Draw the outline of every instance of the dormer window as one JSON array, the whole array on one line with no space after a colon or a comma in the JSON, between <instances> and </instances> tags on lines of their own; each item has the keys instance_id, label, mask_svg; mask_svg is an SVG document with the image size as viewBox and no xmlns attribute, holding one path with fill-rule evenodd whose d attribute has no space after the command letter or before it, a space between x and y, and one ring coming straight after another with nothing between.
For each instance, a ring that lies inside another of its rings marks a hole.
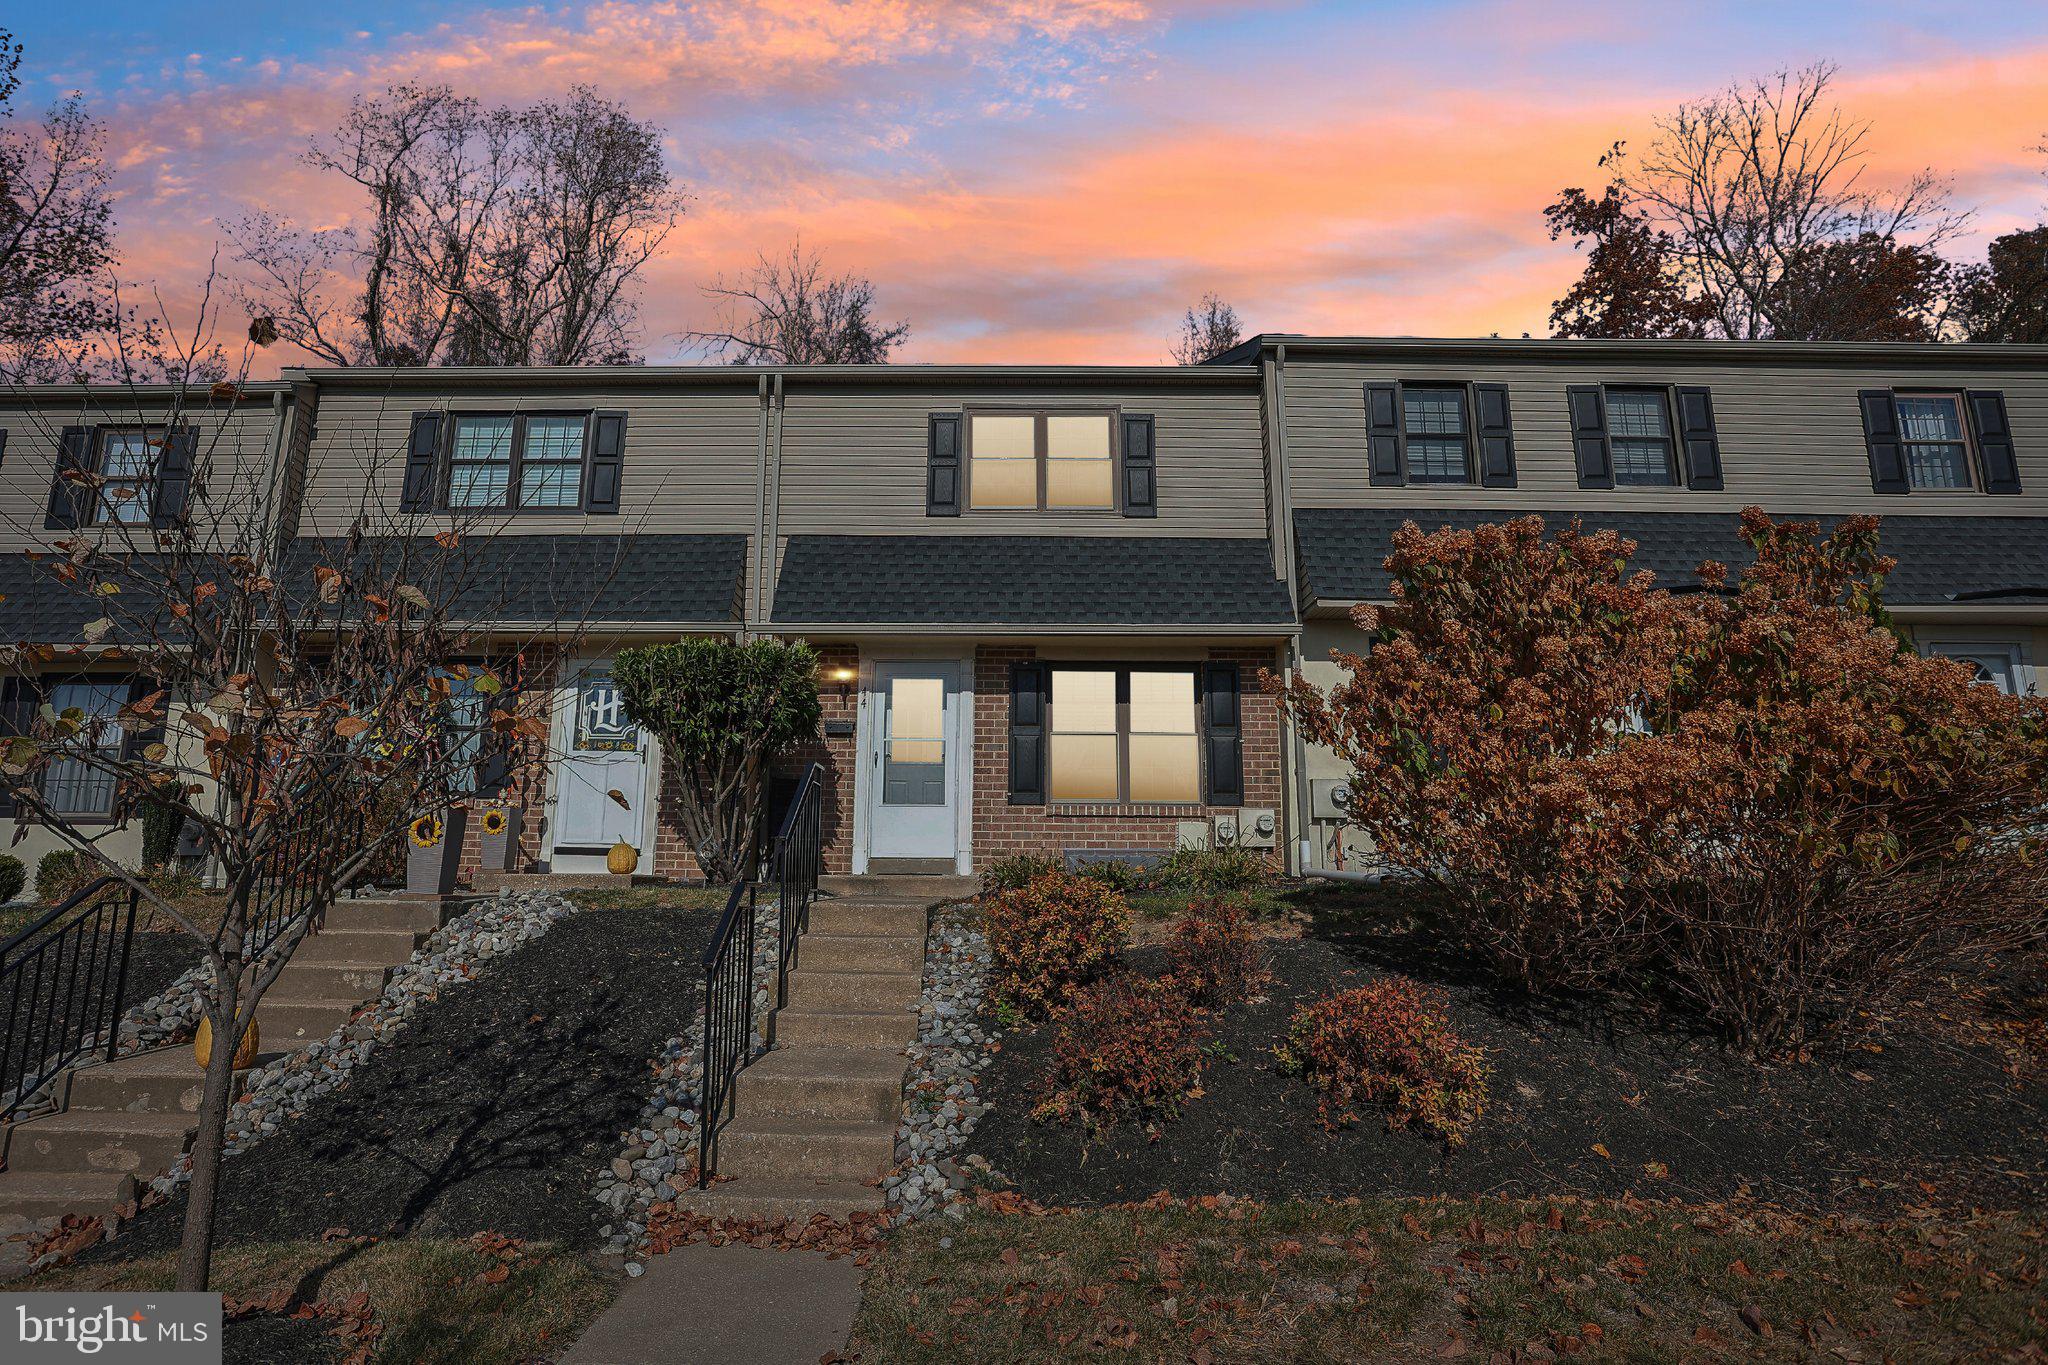
<instances>
[{"instance_id":1,"label":"dormer window","mask_svg":"<svg viewBox=\"0 0 2048 1365\"><path fill-rule=\"evenodd\" d=\"M103 429L100 435L99 473L102 480L99 499L94 510L94 522L102 524L147 524L151 521L156 462L156 451L146 431L141 429Z\"/></svg>"},{"instance_id":2,"label":"dormer window","mask_svg":"<svg viewBox=\"0 0 2048 1365\"><path fill-rule=\"evenodd\" d=\"M1401 393L1409 483L1447 483L1466 484L1472 482L1466 396L1463 386L1403 386Z\"/></svg>"},{"instance_id":3,"label":"dormer window","mask_svg":"<svg viewBox=\"0 0 2048 1365\"><path fill-rule=\"evenodd\" d=\"M1677 485L1678 474L1668 396L1663 389L1609 388L1605 394L1615 482L1618 486L1656 487Z\"/></svg>"},{"instance_id":4,"label":"dormer window","mask_svg":"<svg viewBox=\"0 0 2048 1365\"><path fill-rule=\"evenodd\" d=\"M450 511L505 510L515 488L517 510L564 511L580 508L588 416L577 414L456 414L448 462L447 505Z\"/></svg>"},{"instance_id":5,"label":"dormer window","mask_svg":"<svg viewBox=\"0 0 2048 1365\"><path fill-rule=\"evenodd\" d=\"M1966 432L1960 394L1901 393L1895 399L1909 482L1914 489L1971 489L1972 483Z\"/></svg>"}]
</instances>

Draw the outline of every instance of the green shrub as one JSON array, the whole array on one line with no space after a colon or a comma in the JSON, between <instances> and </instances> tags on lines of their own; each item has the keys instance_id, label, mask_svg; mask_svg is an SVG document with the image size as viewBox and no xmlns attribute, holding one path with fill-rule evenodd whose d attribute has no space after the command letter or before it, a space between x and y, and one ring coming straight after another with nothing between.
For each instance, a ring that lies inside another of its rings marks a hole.
<instances>
[{"instance_id":1,"label":"green shrub","mask_svg":"<svg viewBox=\"0 0 2048 1365\"><path fill-rule=\"evenodd\" d=\"M19 859L11 855L0 854L0 903L12 902L19 897L26 883L27 876L25 867Z\"/></svg>"},{"instance_id":2,"label":"green shrub","mask_svg":"<svg viewBox=\"0 0 2048 1365\"><path fill-rule=\"evenodd\" d=\"M765 776L773 759L818 736L820 720L816 653L805 640L760 639L742 644L720 638L696 638L620 651L612 668L626 715L660 740L672 777L680 824L707 879L721 885L751 874L759 850L767 796Z\"/></svg>"},{"instance_id":3,"label":"green shrub","mask_svg":"<svg viewBox=\"0 0 2048 1365\"><path fill-rule=\"evenodd\" d=\"M47 904L54 904L63 900L84 885L90 877L78 854L73 850L58 849L46 852L38 862L35 877L35 895L38 900Z\"/></svg>"},{"instance_id":4,"label":"green shrub","mask_svg":"<svg viewBox=\"0 0 2048 1365\"><path fill-rule=\"evenodd\" d=\"M1125 895L1141 888L1144 880L1144 871L1136 865L1118 860L1105 860L1083 863L1077 870L1078 874L1104 884Z\"/></svg>"},{"instance_id":5,"label":"green shrub","mask_svg":"<svg viewBox=\"0 0 2048 1365\"><path fill-rule=\"evenodd\" d=\"M1151 870L1147 882L1156 889L1189 892L1209 896L1251 891L1265 884L1274 871L1266 854L1241 847L1226 846L1210 849L1178 848Z\"/></svg>"},{"instance_id":6,"label":"green shrub","mask_svg":"<svg viewBox=\"0 0 2048 1365\"><path fill-rule=\"evenodd\" d=\"M985 868L980 879L981 893L986 896L1022 888L1039 877L1062 870L1062 862L1055 857L1026 854L1017 854L995 860Z\"/></svg>"},{"instance_id":7,"label":"green shrub","mask_svg":"<svg viewBox=\"0 0 2048 1365\"><path fill-rule=\"evenodd\" d=\"M1081 1123L1094 1130L1106 1129L1127 1116L1150 1120L1176 1118L1185 1102L1201 1093L1200 1078L1205 1056L1202 1045L1210 1035L1205 1014L1178 978L1121 975L1091 984L1073 996L1071 1004L1054 1016L1052 1053L1034 1118Z\"/></svg>"},{"instance_id":8,"label":"green shrub","mask_svg":"<svg viewBox=\"0 0 2048 1365\"><path fill-rule=\"evenodd\" d=\"M1264 977L1259 937L1254 926L1247 897L1238 895L1194 899L1175 923L1168 948L1172 971L1197 1003L1212 1009L1243 1000Z\"/></svg>"},{"instance_id":9,"label":"green shrub","mask_svg":"<svg viewBox=\"0 0 2048 1365\"><path fill-rule=\"evenodd\" d=\"M181 802L150 800L143 805L141 821L142 845L142 864L144 869L156 869L172 862L176 855L179 834L185 821L186 811Z\"/></svg>"},{"instance_id":10,"label":"green shrub","mask_svg":"<svg viewBox=\"0 0 2048 1365\"><path fill-rule=\"evenodd\" d=\"M1325 1126L1332 1129L1356 1123L1361 1105L1383 1108L1390 1130L1419 1124L1440 1136L1449 1147L1461 1145L1471 1124L1482 1114L1486 1092L1486 1066L1482 1049L1468 1044L1449 1027L1444 993L1398 976L1324 997L1300 1007L1293 1016L1286 1040L1274 1049L1283 1071L1303 1076L1321 1092L1319 1107Z\"/></svg>"},{"instance_id":11,"label":"green shrub","mask_svg":"<svg viewBox=\"0 0 2048 1365\"><path fill-rule=\"evenodd\" d=\"M986 898L983 903L983 928L990 946L993 994L1029 1017L1044 1018L1077 987L1092 979L1114 961L1127 935L1130 913L1127 900L1106 884L1060 871L1042 875L1027 885Z\"/></svg>"}]
</instances>

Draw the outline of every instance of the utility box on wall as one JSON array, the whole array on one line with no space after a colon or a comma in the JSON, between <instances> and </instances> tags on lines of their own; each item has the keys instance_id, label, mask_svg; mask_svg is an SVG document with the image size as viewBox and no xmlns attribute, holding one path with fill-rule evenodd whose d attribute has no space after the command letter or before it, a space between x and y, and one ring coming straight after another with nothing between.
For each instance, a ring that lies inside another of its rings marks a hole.
<instances>
[{"instance_id":1,"label":"utility box on wall","mask_svg":"<svg viewBox=\"0 0 2048 1365\"><path fill-rule=\"evenodd\" d=\"M1237 843L1246 848L1271 849L1275 847L1277 835L1277 817L1274 810L1267 808L1253 808L1240 811L1237 818Z\"/></svg>"},{"instance_id":2,"label":"utility box on wall","mask_svg":"<svg viewBox=\"0 0 2048 1365\"><path fill-rule=\"evenodd\" d=\"M1323 822L1340 822L1348 818L1350 787L1347 779L1312 779L1310 783L1311 819Z\"/></svg>"}]
</instances>

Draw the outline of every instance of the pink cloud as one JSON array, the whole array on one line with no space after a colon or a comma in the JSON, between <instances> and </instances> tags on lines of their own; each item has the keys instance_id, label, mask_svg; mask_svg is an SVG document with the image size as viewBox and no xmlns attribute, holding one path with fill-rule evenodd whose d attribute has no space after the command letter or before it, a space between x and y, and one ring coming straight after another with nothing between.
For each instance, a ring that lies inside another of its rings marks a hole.
<instances>
[{"instance_id":1,"label":"pink cloud","mask_svg":"<svg viewBox=\"0 0 2048 1365\"><path fill-rule=\"evenodd\" d=\"M488 98L520 99L587 80L668 128L675 165L695 198L688 216L647 273L642 316L649 355L671 355L670 337L707 320L700 286L796 236L876 280L885 311L914 323L907 360L1144 361L1160 359L1174 316L1203 288L1221 289L1251 324L1271 330L1459 334L1539 332L1578 259L1546 236L1539 212L1563 185L1593 182L1597 153L1616 137L1645 138L1652 114L1740 72L1711 72L1681 91L1654 82L1561 88L1549 63L1511 42L1455 84L1349 35L1326 52L1217 69L1217 58L1157 57L1149 49L1189 14L1222 6L1036 0L711 1L488 15L333 64L302 62L217 83L202 77L110 111L130 274L188 280L229 217L261 206L315 226L342 222L360 207L341 185L299 162L308 138L332 128L352 96L407 79L444 80ZM1961 53L1845 76L1839 90L1851 113L1874 121L1870 175L1884 181L1930 164L1953 171L1962 198L1990 203L1981 226L2000 231L2039 213L2040 92L2048 86L2048 47L2017 47L1989 57ZM1559 27L1530 7L1490 1L1430 21L1498 35L1523 30L1549 44L1586 40L1594 24Z\"/></svg>"}]
</instances>

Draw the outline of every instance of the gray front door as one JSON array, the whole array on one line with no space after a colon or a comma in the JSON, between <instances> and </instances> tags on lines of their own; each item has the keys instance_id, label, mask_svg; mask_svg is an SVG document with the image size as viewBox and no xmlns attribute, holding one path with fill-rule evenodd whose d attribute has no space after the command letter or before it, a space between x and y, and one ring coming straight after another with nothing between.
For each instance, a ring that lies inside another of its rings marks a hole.
<instances>
[{"instance_id":1,"label":"gray front door","mask_svg":"<svg viewBox=\"0 0 2048 1365\"><path fill-rule=\"evenodd\" d=\"M950 662L877 662L874 670L869 828L870 857L886 859L954 860L957 855L957 732L960 716L959 666Z\"/></svg>"}]
</instances>

